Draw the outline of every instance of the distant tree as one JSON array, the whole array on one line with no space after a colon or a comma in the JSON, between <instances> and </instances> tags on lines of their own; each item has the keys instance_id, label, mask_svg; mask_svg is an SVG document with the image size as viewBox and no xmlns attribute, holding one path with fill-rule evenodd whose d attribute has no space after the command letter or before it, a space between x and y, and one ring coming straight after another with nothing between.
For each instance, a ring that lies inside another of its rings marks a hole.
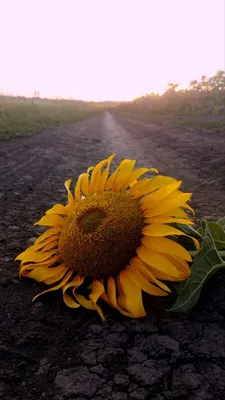
<instances>
[{"instance_id":1,"label":"distant tree","mask_svg":"<svg viewBox=\"0 0 225 400\"><path fill-rule=\"evenodd\" d=\"M176 91L177 87L178 89L179 84L171 83L171 82L167 84L166 92L167 91L168 93L168 91L172 92Z\"/></svg>"},{"instance_id":2,"label":"distant tree","mask_svg":"<svg viewBox=\"0 0 225 400\"><path fill-rule=\"evenodd\" d=\"M216 74L212 79L213 79L214 87L214 89L221 90L225 90L225 71L221 70L218 70Z\"/></svg>"},{"instance_id":3,"label":"distant tree","mask_svg":"<svg viewBox=\"0 0 225 400\"><path fill-rule=\"evenodd\" d=\"M199 84L199 88L201 91L208 90L208 81L206 75L202 75L201 80L201 82Z\"/></svg>"},{"instance_id":4,"label":"distant tree","mask_svg":"<svg viewBox=\"0 0 225 400\"><path fill-rule=\"evenodd\" d=\"M192 80L189 84L190 91L191 90L195 91L199 90L199 82L196 80Z\"/></svg>"}]
</instances>

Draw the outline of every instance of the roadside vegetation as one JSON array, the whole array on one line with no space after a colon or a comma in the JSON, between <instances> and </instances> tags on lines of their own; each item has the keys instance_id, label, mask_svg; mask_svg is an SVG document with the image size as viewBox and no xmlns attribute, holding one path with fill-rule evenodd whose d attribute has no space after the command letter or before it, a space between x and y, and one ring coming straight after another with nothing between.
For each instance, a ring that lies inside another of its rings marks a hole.
<instances>
[{"instance_id":1,"label":"roadside vegetation","mask_svg":"<svg viewBox=\"0 0 225 400\"><path fill-rule=\"evenodd\" d=\"M168 83L167 87L163 95L153 93L137 98L132 102L121 103L116 110L126 115L138 119L149 119L156 122L162 122L189 126L195 128L211 130L217 132L225 131L225 71L218 71L215 76L210 77L202 76L201 81L193 80L191 81L188 88L184 90L179 90L179 85L174 83Z\"/></svg>"},{"instance_id":2,"label":"roadside vegetation","mask_svg":"<svg viewBox=\"0 0 225 400\"><path fill-rule=\"evenodd\" d=\"M55 100L35 98L0 96L0 139L6 139L17 136L25 136L31 135L43 129L53 127L59 125L63 125L75 122L79 120L88 118L102 112L105 108L107 103L99 103L70 100Z\"/></svg>"}]
</instances>

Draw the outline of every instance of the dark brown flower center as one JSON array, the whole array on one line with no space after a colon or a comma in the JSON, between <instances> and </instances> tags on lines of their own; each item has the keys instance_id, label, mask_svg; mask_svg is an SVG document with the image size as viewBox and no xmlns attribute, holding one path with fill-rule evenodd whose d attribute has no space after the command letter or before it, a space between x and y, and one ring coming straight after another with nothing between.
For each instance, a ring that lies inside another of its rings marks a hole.
<instances>
[{"instance_id":1,"label":"dark brown flower center","mask_svg":"<svg viewBox=\"0 0 225 400\"><path fill-rule=\"evenodd\" d=\"M65 225L61 233L59 241L59 249L62 260L66 265L80 274L93 279L97 279L106 278L112 275L115 276L128 265L129 261L136 253L136 249L140 244L141 234L143 226L143 217L137 200L133 199L125 192L114 192L110 191L97 194L84 199L72 210L68 214Z\"/></svg>"},{"instance_id":2,"label":"dark brown flower center","mask_svg":"<svg viewBox=\"0 0 225 400\"><path fill-rule=\"evenodd\" d=\"M83 233L93 233L100 225L105 217L105 214L103 210L99 209L91 209L85 213L80 217L79 217L77 221L78 225Z\"/></svg>"}]
</instances>

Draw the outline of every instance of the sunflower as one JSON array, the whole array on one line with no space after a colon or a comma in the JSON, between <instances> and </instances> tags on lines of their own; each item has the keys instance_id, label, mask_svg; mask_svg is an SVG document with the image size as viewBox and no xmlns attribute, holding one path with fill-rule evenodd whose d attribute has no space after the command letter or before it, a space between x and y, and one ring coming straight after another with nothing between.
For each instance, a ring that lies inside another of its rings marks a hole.
<instances>
[{"instance_id":1,"label":"sunflower","mask_svg":"<svg viewBox=\"0 0 225 400\"><path fill-rule=\"evenodd\" d=\"M179 190L182 182L171 177L159 175L156 169L139 168L134 170L135 160L124 159L110 175L110 168L114 154L80 175L76 184L74 193L70 191L71 178L64 183L68 193L68 201L66 205L56 204L35 224L50 228L37 238L34 244L16 258L20 263L20 275L50 285L49 289L35 296L33 300L44 293L61 289L65 304L72 308L84 307L98 312L103 320L104 316L98 300L103 300L126 316L138 318L146 315L142 299L142 290L153 296L167 296L171 291L164 281L183 281L190 275L190 268L188 264L192 259L188 251L177 242L177 236L186 234L172 225L175 223L192 225L185 210L193 210L187 203L192 193L184 193ZM151 177L138 179L150 171ZM199 243L192 237L197 249Z\"/></svg>"}]
</instances>

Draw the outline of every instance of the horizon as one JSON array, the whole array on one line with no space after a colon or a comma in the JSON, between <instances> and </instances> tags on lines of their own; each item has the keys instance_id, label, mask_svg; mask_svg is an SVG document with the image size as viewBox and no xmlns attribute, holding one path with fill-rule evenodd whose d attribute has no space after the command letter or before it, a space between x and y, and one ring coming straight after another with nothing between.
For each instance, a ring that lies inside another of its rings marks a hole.
<instances>
[{"instance_id":1,"label":"horizon","mask_svg":"<svg viewBox=\"0 0 225 400\"><path fill-rule=\"evenodd\" d=\"M61 101L65 100L68 101L83 102L90 103L113 103L111 104L121 103L132 102L136 100L140 99L144 97L155 96L163 97L163 95L167 92L169 85L170 87L171 82L170 81L165 88L165 90L160 93L152 92L144 94L143 95L130 100L107 100L109 99L102 100L85 100L77 98L69 97L52 97L50 96L44 97L36 91L31 95L29 96L19 94L6 93L2 93L0 90L0 98L2 97L17 98L48 100L52 100ZM190 84L186 87L181 88L179 84L176 85L178 86L174 89L176 93L183 92L193 90L193 89ZM196 80L197 83L201 83L204 78L204 82L207 82L207 80L217 75L217 73L221 72L225 72L225 71L221 70L217 70L215 74L213 76L209 77L203 74L199 80Z\"/></svg>"},{"instance_id":2,"label":"horizon","mask_svg":"<svg viewBox=\"0 0 225 400\"><path fill-rule=\"evenodd\" d=\"M82 0L72 1L50 0L46 3L42 0L21 0L17 4L12 0L0 0L0 35L4 38L1 51L5 61L0 66L0 92L7 93L17 96L33 97L35 91L40 92L40 98L72 98L79 101L108 102L130 101L151 92L162 94L169 82L178 83L180 89L188 87L191 80L200 79L202 75L212 76L219 70L225 70L225 4L224 0L201 0L196 3L194 0L173 0L169 2L165 0L151 1L143 0L141 4L136 0L125 1Z\"/></svg>"}]
</instances>

